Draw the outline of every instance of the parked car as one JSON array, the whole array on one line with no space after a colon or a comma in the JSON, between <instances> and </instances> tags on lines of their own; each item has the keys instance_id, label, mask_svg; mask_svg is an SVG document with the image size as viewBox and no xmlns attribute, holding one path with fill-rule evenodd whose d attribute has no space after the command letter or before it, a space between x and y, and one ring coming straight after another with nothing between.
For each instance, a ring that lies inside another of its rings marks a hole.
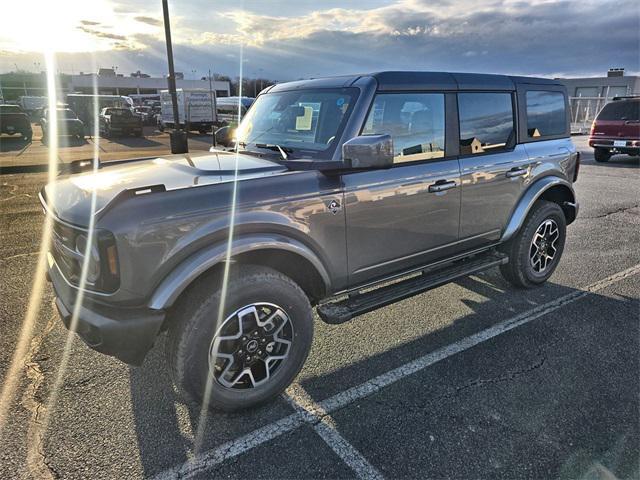
<instances>
[{"instance_id":1,"label":"parked car","mask_svg":"<svg viewBox=\"0 0 640 480\"><path fill-rule=\"evenodd\" d=\"M58 136L73 136L81 139L85 137L84 124L77 116L73 110L66 108L56 108L56 118L57 132ZM45 109L42 118L40 119L40 123L42 130L42 137L43 143L47 141L52 130L52 126L51 117L49 109Z\"/></svg>"},{"instance_id":2,"label":"parked car","mask_svg":"<svg viewBox=\"0 0 640 480\"><path fill-rule=\"evenodd\" d=\"M32 137L32 129L29 116L19 106L3 104L4 105L0 105L0 134L14 135L17 134L21 135L26 141L31 141Z\"/></svg>"},{"instance_id":3,"label":"parked car","mask_svg":"<svg viewBox=\"0 0 640 480\"><path fill-rule=\"evenodd\" d=\"M275 85L260 94L235 133L238 152L200 152L102 167L104 171L58 181L42 189L41 202L54 220L54 240L49 273L61 318L69 327L72 311L78 311L77 332L91 347L132 364L140 364L160 333L166 331L169 372L181 391L210 407L234 411L273 399L296 377L307 357L313 337L313 307L325 322L337 324L464 276L499 266L504 277L517 287L530 288L543 284L557 268L565 245L566 229L579 212L573 186L578 174L579 156L570 138L567 94L562 83L546 79L491 75L414 72L385 72L367 75L309 80ZM94 242L88 244L92 194L97 188ZM86 285L79 285L81 266L88 261ZM85 293L82 307L74 306L81 287Z\"/></svg>"},{"instance_id":4,"label":"parked car","mask_svg":"<svg viewBox=\"0 0 640 480\"><path fill-rule=\"evenodd\" d=\"M217 121L219 126L232 125L237 126L238 122L238 117L243 118L253 103L255 99L251 97L223 97L217 99L216 109L217 111Z\"/></svg>"},{"instance_id":5,"label":"parked car","mask_svg":"<svg viewBox=\"0 0 640 480\"><path fill-rule=\"evenodd\" d=\"M595 119L592 125L589 140L589 145L594 148L594 157L597 162L607 162L612 155L620 153L636 156L640 154L640 97L616 97L613 101L605 105Z\"/></svg>"},{"instance_id":6,"label":"parked car","mask_svg":"<svg viewBox=\"0 0 640 480\"><path fill-rule=\"evenodd\" d=\"M123 136L132 134L138 136L142 136L143 128L141 116L136 115L128 108L107 107L102 109L99 116L99 130L100 134L106 137L111 137L117 135Z\"/></svg>"},{"instance_id":7,"label":"parked car","mask_svg":"<svg viewBox=\"0 0 640 480\"><path fill-rule=\"evenodd\" d=\"M138 106L134 108L134 113L139 116L142 120L143 125L155 125L155 115L151 106Z\"/></svg>"},{"instance_id":8,"label":"parked car","mask_svg":"<svg viewBox=\"0 0 640 480\"><path fill-rule=\"evenodd\" d=\"M127 96L115 95L103 95L81 94L72 93L66 95L66 101L69 107L77 114L79 119L83 121L88 132L93 132L95 127L96 118L103 109L108 107L133 109L133 102L131 98Z\"/></svg>"}]
</instances>

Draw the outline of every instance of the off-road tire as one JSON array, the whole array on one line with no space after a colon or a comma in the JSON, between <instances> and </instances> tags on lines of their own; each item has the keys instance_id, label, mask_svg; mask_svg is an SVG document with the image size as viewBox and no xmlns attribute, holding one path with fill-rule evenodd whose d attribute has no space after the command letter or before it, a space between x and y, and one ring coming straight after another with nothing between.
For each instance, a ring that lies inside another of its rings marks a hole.
<instances>
[{"instance_id":1,"label":"off-road tire","mask_svg":"<svg viewBox=\"0 0 640 480\"><path fill-rule=\"evenodd\" d=\"M172 315L166 341L166 353L172 379L181 392L199 404L207 401L209 408L225 411L235 411L253 407L264 403L280 394L292 382L303 366L311 346L313 334L313 320L312 309L307 297L300 287L288 277L272 269L260 266L232 264L227 289L226 298L222 320L242 307L259 302L269 302L285 310L293 326L293 337L288 356L266 383L247 389L233 389L224 387L209 372L209 352L217 327L218 310L222 292L222 276L213 274L204 276L181 298ZM204 399L208 382L210 394Z\"/></svg>"},{"instance_id":2,"label":"off-road tire","mask_svg":"<svg viewBox=\"0 0 640 480\"><path fill-rule=\"evenodd\" d=\"M610 151L606 149L602 148L594 148L594 157L597 163L598 162L603 163L608 162L612 155Z\"/></svg>"},{"instance_id":3,"label":"off-road tire","mask_svg":"<svg viewBox=\"0 0 640 480\"><path fill-rule=\"evenodd\" d=\"M553 202L542 200L538 200L531 209L518 233L500 249L509 256L509 263L500 266L500 270L504 278L517 287L522 288L532 288L543 284L553 273L561 258L566 238L566 219L564 213L559 205ZM552 260L544 271L537 273L530 262L530 251L533 238L538 228L548 219L553 220L559 229L559 237L557 241L557 249Z\"/></svg>"}]
</instances>

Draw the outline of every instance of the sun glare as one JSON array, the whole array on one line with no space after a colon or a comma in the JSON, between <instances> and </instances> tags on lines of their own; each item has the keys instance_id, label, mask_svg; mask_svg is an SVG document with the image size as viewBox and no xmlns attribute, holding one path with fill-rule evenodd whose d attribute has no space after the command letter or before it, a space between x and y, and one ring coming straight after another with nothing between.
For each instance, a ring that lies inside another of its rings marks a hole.
<instances>
[{"instance_id":1,"label":"sun glare","mask_svg":"<svg viewBox=\"0 0 640 480\"><path fill-rule=\"evenodd\" d=\"M4 22L0 34L0 50L15 52L40 52L44 50L56 52L88 52L113 49L114 39L126 34L123 29L134 31L129 19L120 17L108 0L93 0L89 2L81 0L64 0L60 1L42 0L24 0L20 2L7 2L2 9L3 18L20 18L29 11L29 27L25 28L24 22Z\"/></svg>"}]
</instances>

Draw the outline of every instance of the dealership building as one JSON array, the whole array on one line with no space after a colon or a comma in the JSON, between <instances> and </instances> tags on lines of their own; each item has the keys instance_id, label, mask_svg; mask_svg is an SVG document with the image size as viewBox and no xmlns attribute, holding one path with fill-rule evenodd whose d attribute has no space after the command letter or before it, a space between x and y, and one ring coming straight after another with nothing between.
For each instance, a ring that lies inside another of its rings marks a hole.
<instances>
[{"instance_id":1,"label":"dealership building","mask_svg":"<svg viewBox=\"0 0 640 480\"><path fill-rule=\"evenodd\" d=\"M623 68L610 68L606 76L598 77L564 78L557 79L566 84L571 107L571 125L573 133L587 133L595 116L607 102L612 101L614 97L629 96L640 96L640 76L626 75Z\"/></svg>"},{"instance_id":2,"label":"dealership building","mask_svg":"<svg viewBox=\"0 0 640 480\"><path fill-rule=\"evenodd\" d=\"M152 77L138 71L128 76L117 74L114 69L102 68L96 73L70 75L65 89L67 93L84 93L89 94L94 93L94 85L97 86L98 94L125 95L157 95L162 90L167 89L167 78L161 77ZM177 88L191 90L210 90L210 84L208 79L190 80L184 79L182 74L176 74L176 80ZM211 86L216 92L218 97L230 96L230 82L213 80Z\"/></svg>"}]
</instances>

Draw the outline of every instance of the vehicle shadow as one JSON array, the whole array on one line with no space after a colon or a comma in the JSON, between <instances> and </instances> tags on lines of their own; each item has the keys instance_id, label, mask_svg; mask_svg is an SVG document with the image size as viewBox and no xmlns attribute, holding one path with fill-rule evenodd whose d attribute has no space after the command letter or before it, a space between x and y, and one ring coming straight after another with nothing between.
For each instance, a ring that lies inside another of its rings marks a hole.
<instances>
[{"instance_id":1,"label":"vehicle shadow","mask_svg":"<svg viewBox=\"0 0 640 480\"><path fill-rule=\"evenodd\" d=\"M301 384L316 401L321 401L346 389L360 384L431 352L449 345L544 303L576 291L572 288L552 283L535 290L516 290L509 286L495 270L484 274L459 280L457 285L475 293L475 297L484 300L452 299L463 304L471 312L441 328L427 332L415 339L322 374L303 377ZM132 368L130 372L131 395L138 446L145 476L151 476L188 460L193 452L193 435L199 426L200 410L196 405L184 402L175 390L167 374L162 345L156 345L141 368ZM283 399L279 398L263 407L235 414L209 413L201 451L206 451L284 417L294 411ZM582 460L596 458L599 447L609 445L607 437L630 429L628 419L621 418L616 425L603 426L598 438L580 435L568 455L582 449ZM629 309L630 300L592 294L591 302L600 309L612 312L620 311L621 305ZM588 396L565 399L569 403L562 408L578 408L590 413L599 406L589 404ZM588 388L588 378L568 378L563 380L563 386L576 393ZM434 393L425 386L423 394L415 400L416 404L425 403L427 408ZM585 473L585 464L575 462L570 466L571 474ZM365 348L360 339L345 340L351 348ZM430 292L417 297L424 305L427 313ZM544 338L552 333L541 331L537 336ZM501 305L500 314L496 313L497 305ZM331 326L337 330L347 326ZM442 382L450 381L444 375ZM469 453L462 452L460 459ZM511 412L517 419L518 412ZM411 442L423 442L415 438ZM604 365L603 376L608 367ZM483 452L476 452L480 458ZM390 308L403 308L399 305ZM379 315L374 312L367 315Z\"/></svg>"},{"instance_id":2,"label":"vehicle shadow","mask_svg":"<svg viewBox=\"0 0 640 480\"><path fill-rule=\"evenodd\" d=\"M114 137L103 138L110 142L119 144L125 146L129 148L144 148L162 146L163 144L154 140L149 139L144 137L122 136L123 137L112 136Z\"/></svg>"},{"instance_id":3,"label":"vehicle shadow","mask_svg":"<svg viewBox=\"0 0 640 480\"><path fill-rule=\"evenodd\" d=\"M595 160L584 163L586 164L593 165L602 167L613 168L636 168L640 167L640 156L632 156L621 154L617 155L613 155L608 162L595 162Z\"/></svg>"},{"instance_id":4,"label":"vehicle shadow","mask_svg":"<svg viewBox=\"0 0 640 480\"><path fill-rule=\"evenodd\" d=\"M57 142L58 140L58 148L76 147L80 147L88 144L87 138L83 137L79 138L70 136L59 136ZM48 147L50 143L43 137L40 139L42 144Z\"/></svg>"},{"instance_id":5,"label":"vehicle shadow","mask_svg":"<svg viewBox=\"0 0 640 480\"><path fill-rule=\"evenodd\" d=\"M19 152L23 150L33 142L27 140L20 136L0 136L0 152Z\"/></svg>"},{"instance_id":6,"label":"vehicle shadow","mask_svg":"<svg viewBox=\"0 0 640 480\"><path fill-rule=\"evenodd\" d=\"M200 420L201 411L199 406L179 395L169 376L164 353L165 347L165 338L163 334L141 367L130 367L131 396L139 454L146 478L185 462L192 457L195 445L194 440ZM247 412L235 413L207 412L203 431L202 452L214 447L292 413L292 409L284 399L280 398L266 405Z\"/></svg>"}]
</instances>

